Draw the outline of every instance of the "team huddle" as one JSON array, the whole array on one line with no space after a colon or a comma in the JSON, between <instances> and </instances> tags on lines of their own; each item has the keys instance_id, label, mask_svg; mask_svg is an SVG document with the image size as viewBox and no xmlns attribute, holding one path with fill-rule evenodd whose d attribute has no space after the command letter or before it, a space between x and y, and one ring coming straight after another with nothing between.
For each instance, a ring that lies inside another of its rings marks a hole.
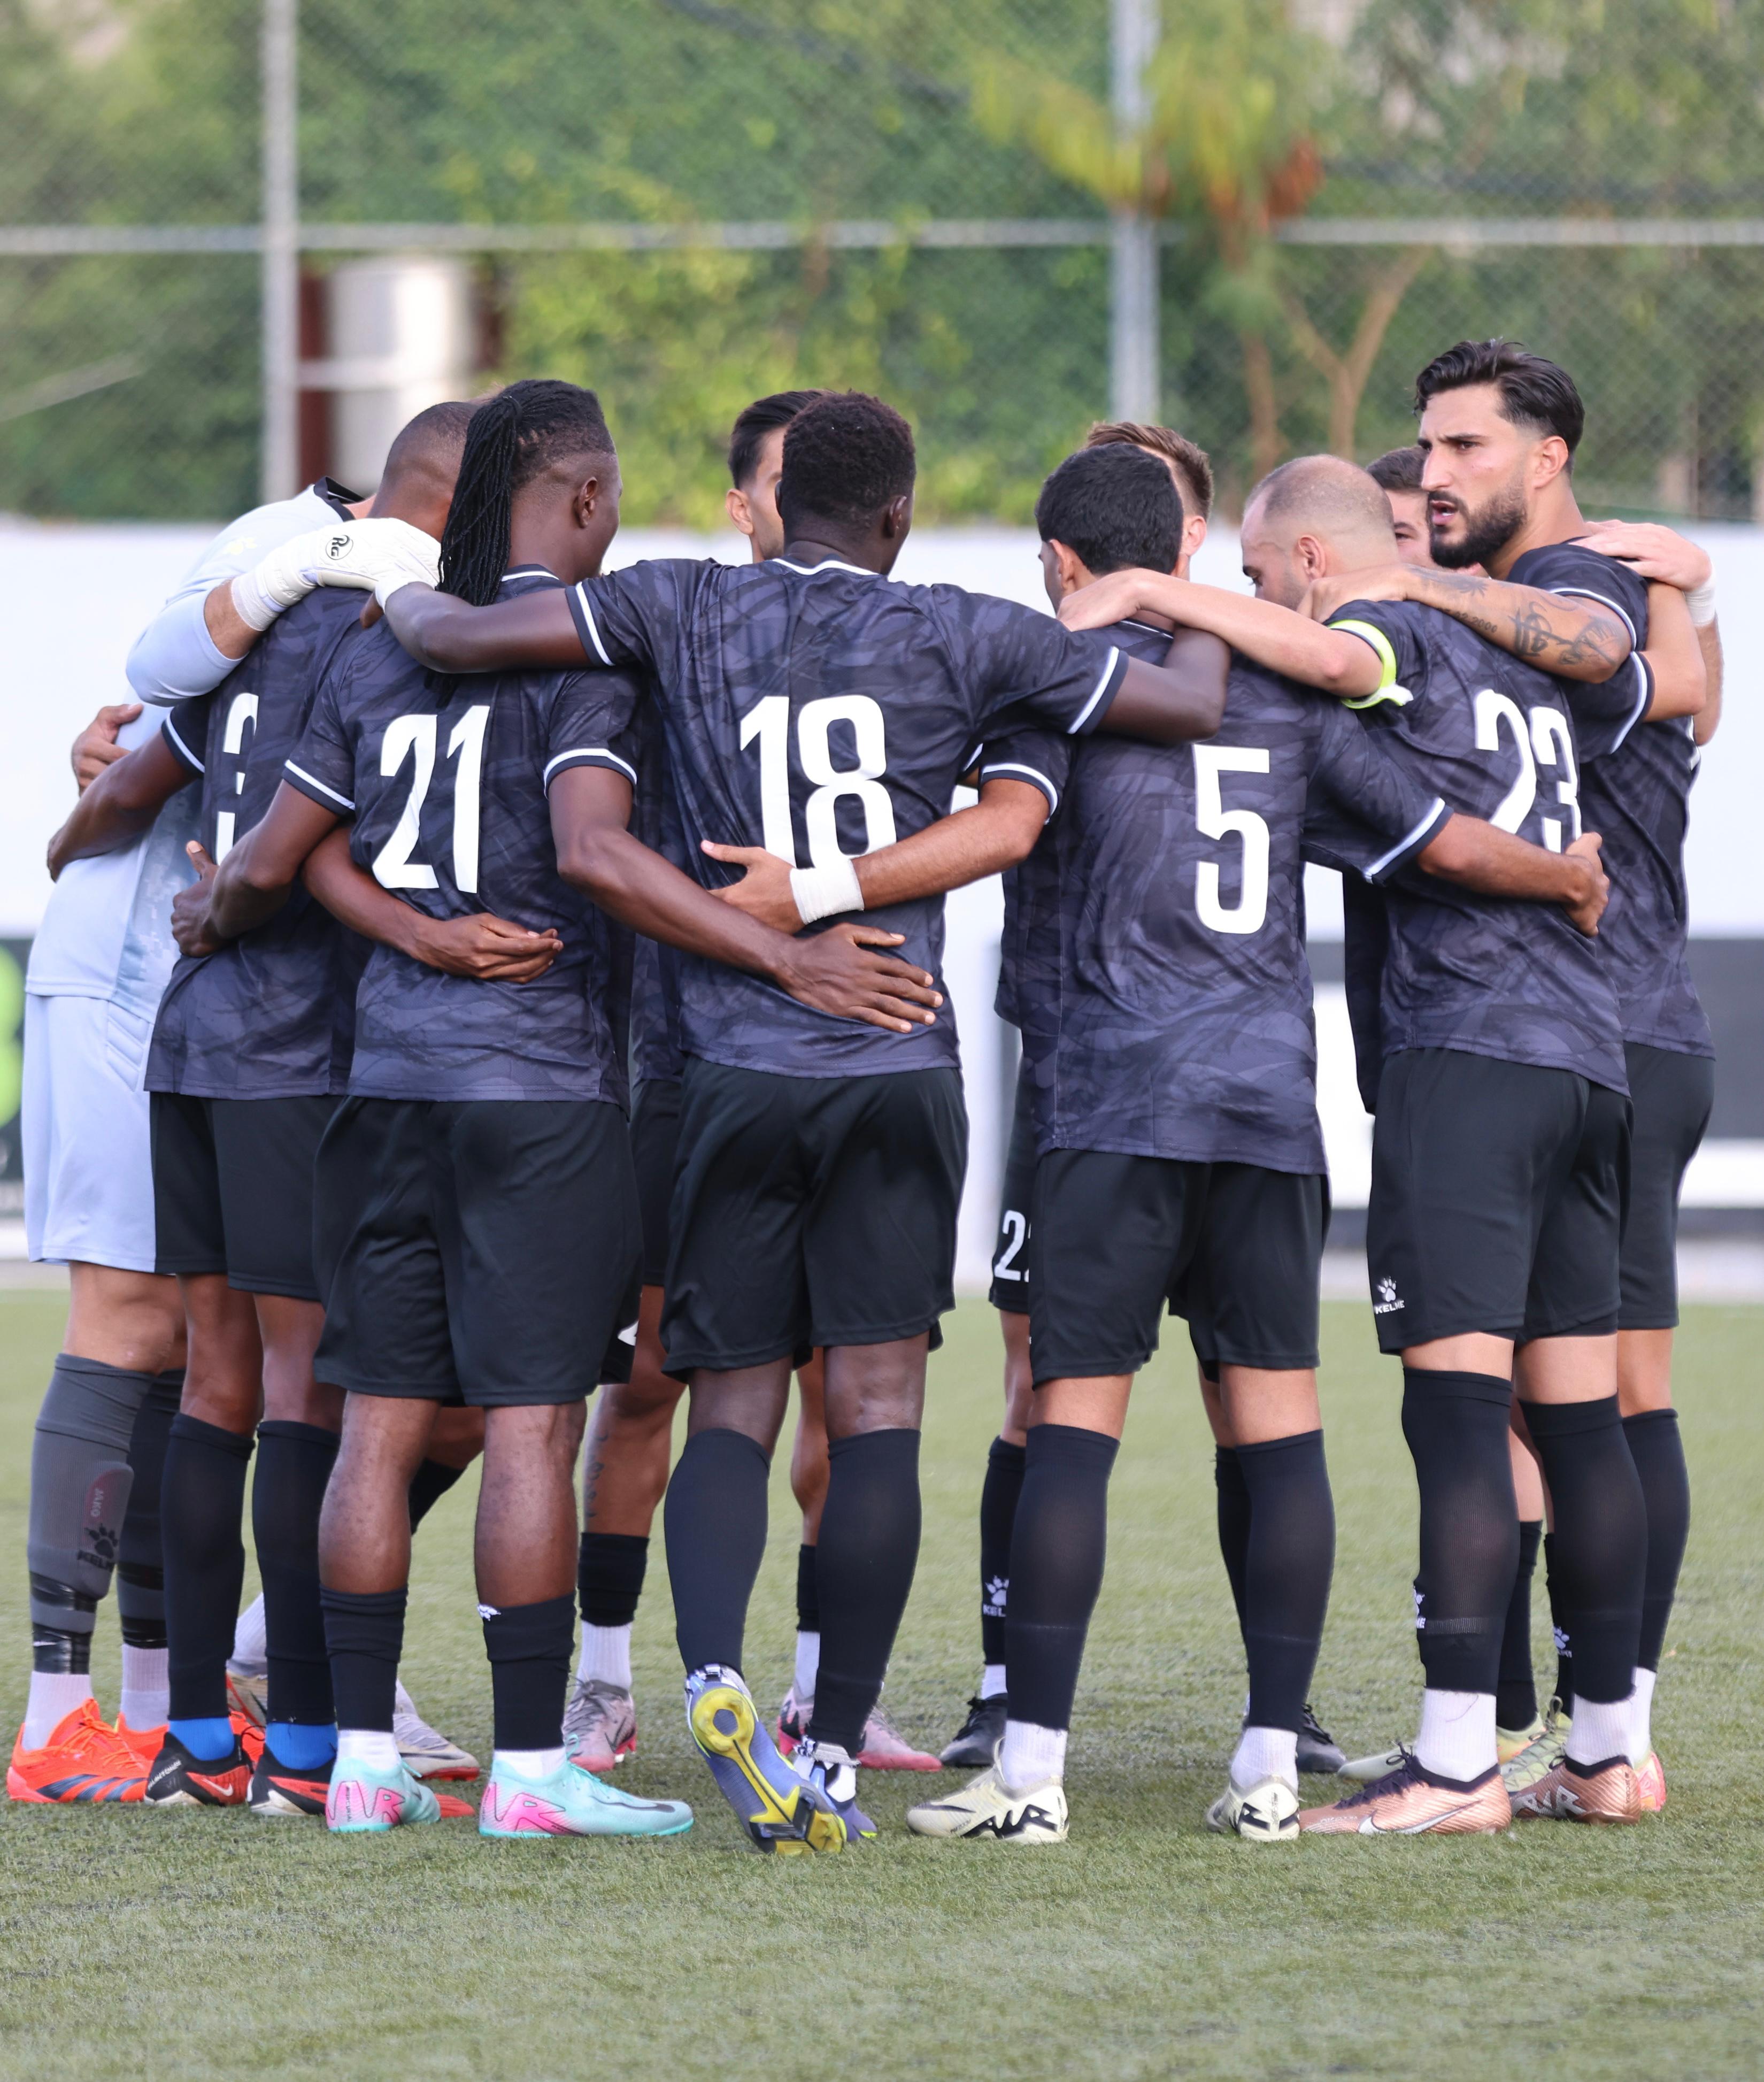
<instances>
[{"instance_id":1,"label":"team huddle","mask_svg":"<svg viewBox=\"0 0 1764 2082\"><path fill-rule=\"evenodd\" d=\"M1666 1798L1648 1713L1690 1515L1670 1376L1678 1192L1711 1110L1713 1050L1686 967L1683 847L1690 784L1719 713L1720 655L1707 558L1665 529L1585 521L1572 491L1583 407L1565 371L1499 340L1454 347L1417 378L1418 442L1362 470L1328 456L1287 461L1251 491L1241 533L1253 597L1189 579L1214 495L1206 456L1170 428L1102 424L1046 479L1035 512L1052 614L890 575L912 522L911 430L876 398L802 390L757 400L735 425L728 504L752 562L653 561L602 574L619 521L620 466L595 394L546 380L419 414L366 500L326 480L225 530L134 647L132 706L104 710L74 748L81 797L49 849L57 885L27 983L25 1134L31 1251L70 1264L70 1322L35 1435L28 1539L34 1671L6 1783L14 1799L248 1807L360 1834L472 1814L490 1836L675 1835L693 1810L608 1782L638 1740L629 1641L659 1506L691 1738L755 1847L802 1855L874 1838L859 1769L976 1770L907 1814L920 1835L1028 1845L1066 1840L1065 1747L1105 1554L1109 1482L1133 1386L1168 1310L1186 1320L1215 1450L1219 1540L1248 1667L1241 1734L1206 1825L1241 1839L1505 1829L1516 1817L1631 1823ZM1317 1386L1320 1274L1329 1213L1303 904L1307 862L1342 871L1347 998L1374 1148L1366 1249L1379 1347L1403 1363L1401 1422L1419 1484L1420 1731L1391 1752L1348 1760L1309 1704L1333 1570L1334 1520ZM991 1295L1004 1333L1005 1410L980 1491L981 1681L941 1757L913 1747L880 1703L920 1542L920 1423L952 1279L967 1143L957 1037L940 982L945 892L998 872L1006 889L998 1007L1022 1046ZM494 1754L475 1806L436 1789L480 1775L399 1683L413 1536L431 1506L482 1456L474 1562L493 1701ZM755 1703L743 1642L796 1376L797 1666L776 1717ZM120 1713L103 1717L89 1676L95 1611L115 1579L124 1642ZM1539 1711L1529 1616L1541 1545L1559 1658L1554 1697ZM246 1483L251 1513L262 1596L242 1613ZM1350 1790L1303 1807L1301 1774L1350 1781Z\"/></svg>"}]
</instances>

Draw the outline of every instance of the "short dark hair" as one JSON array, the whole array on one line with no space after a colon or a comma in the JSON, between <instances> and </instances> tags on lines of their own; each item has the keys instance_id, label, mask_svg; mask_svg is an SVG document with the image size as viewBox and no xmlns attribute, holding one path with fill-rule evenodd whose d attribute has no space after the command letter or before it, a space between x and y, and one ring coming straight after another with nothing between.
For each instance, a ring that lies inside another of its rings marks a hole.
<instances>
[{"instance_id":1,"label":"short dark hair","mask_svg":"<svg viewBox=\"0 0 1764 2082\"><path fill-rule=\"evenodd\" d=\"M916 479L916 457L911 428L902 415L878 398L857 391L823 394L788 421L777 502L787 534L805 519L822 518L849 526L865 526L895 499L911 494Z\"/></svg>"},{"instance_id":2,"label":"short dark hair","mask_svg":"<svg viewBox=\"0 0 1764 2082\"><path fill-rule=\"evenodd\" d=\"M1387 493L1421 491L1425 457L1418 445L1396 448L1374 459L1366 467L1368 474Z\"/></svg>"},{"instance_id":3,"label":"short dark hair","mask_svg":"<svg viewBox=\"0 0 1764 2082\"><path fill-rule=\"evenodd\" d=\"M1114 445L1130 445L1164 457L1177 474L1185 512L1190 506L1203 517L1210 516L1215 495L1215 478L1209 456L1196 442L1172 428L1153 424L1123 421L1093 424L1085 439L1087 449Z\"/></svg>"},{"instance_id":4,"label":"short dark hair","mask_svg":"<svg viewBox=\"0 0 1764 2082\"><path fill-rule=\"evenodd\" d=\"M475 407L468 426L457 487L440 545L440 589L478 605L494 601L507 567L512 495L554 465L573 456L615 456L614 445L595 393L560 380L524 379L512 383Z\"/></svg>"},{"instance_id":5,"label":"short dark hair","mask_svg":"<svg viewBox=\"0 0 1764 2082\"><path fill-rule=\"evenodd\" d=\"M1474 386L1493 385L1500 394L1501 415L1511 423L1559 436L1565 442L1571 461L1585 428L1585 407L1572 377L1559 365L1514 342L1495 339L1479 342L1461 341L1433 360L1416 380L1414 407L1419 415L1436 394Z\"/></svg>"},{"instance_id":6,"label":"short dark hair","mask_svg":"<svg viewBox=\"0 0 1764 2082\"><path fill-rule=\"evenodd\" d=\"M389 487L401 476L425 473L445 479L455 476L460 466L469 422L478 407L474 403L448 400L418 412L398 432L391 444L381 474L381 485Z\"/></svg>"},{"instance_id":7,"label":"short dark hair","mask_svg":"<svg viewBox=\"0 0 1764 2082\"><path fill-rule=\"evenodd\" d=\"M1168 468L1136 445L1109 444L1080 450L1066 458L1046 479L1038 499L1034 516L1041 539L1063 543L1097 576L1132 567L1168 572L1181 554L1184 508Z\"/></svg>"},{"instance_id":8,"label":"short dark hair","mask_svg":"<svg viewBox=\"0 0 1764 2082\"><path fill-rule=\"evenodd\" d=\"M804 408L829 394L818 390L792 390L762 397L747 406L735 420L728 449L728 465L732 484L739 487L750 481L757 470L760 450L766 436L775 429L787 427Z\"/></svg>"}]
</instances>

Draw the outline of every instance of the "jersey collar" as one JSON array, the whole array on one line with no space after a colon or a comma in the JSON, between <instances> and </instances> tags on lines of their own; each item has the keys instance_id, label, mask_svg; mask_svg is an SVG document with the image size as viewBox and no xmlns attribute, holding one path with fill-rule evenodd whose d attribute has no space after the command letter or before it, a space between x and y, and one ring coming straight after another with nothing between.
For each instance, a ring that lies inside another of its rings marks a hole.
<instances>
[{"instance_id":1,"label":"jersey collar","mask_svg":"<svg viewBox=\"0 0 1764 2082\"><path fill-rule=\"evenodd\" d=\"M880 573L835 558L828 558L813 567L804 567L781 557L768 560L773 563L802 575L817 575L830 571L843 571L868 579L877 579L882 576Z\"/></svg>"}]
</instances>

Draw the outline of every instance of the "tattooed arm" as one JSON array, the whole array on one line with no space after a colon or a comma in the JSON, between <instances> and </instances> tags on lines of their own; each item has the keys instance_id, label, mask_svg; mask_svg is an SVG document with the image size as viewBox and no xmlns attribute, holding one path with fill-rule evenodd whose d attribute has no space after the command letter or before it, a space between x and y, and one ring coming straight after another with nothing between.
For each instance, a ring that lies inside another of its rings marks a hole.
<instances>
[{"instance_id":1,"label":"tattooed arm","mask_svg":"<svg viewBox=\"0 0 1764 2082\"><path fill-rule=\"evenodd\" d=\"M1632 647L1629 631L1619 615L1598 601L1500 581L1483 575L1404 566L1318 580L1307 593L1301 611L1316 620L1327 620L1350 599L1405 599L1448 613L1496 645L1550 673L1586 682L1606 681L1623 666Z\"/></svg>"}]
</instances>

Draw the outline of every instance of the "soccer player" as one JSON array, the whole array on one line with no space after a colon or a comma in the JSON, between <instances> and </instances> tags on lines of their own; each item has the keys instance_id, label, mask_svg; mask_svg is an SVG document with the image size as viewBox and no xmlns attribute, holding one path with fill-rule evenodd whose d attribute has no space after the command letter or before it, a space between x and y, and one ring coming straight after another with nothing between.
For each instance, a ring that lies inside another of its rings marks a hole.
<instances>
[{"instance_id":1,"label":"soccer player","mask_svg":"<svg viewBox=\"0 0 1764 2082\"><path fill-rule=\"evenodd\" d=\"M1427 1681L1419 1739L1400 1769L1345 1802L1300 1814L1303 1828L1378 1833L1498 1829L1517 1811L1625 1822L1640 1811L1626 1743L1641 1593L1641 1494L1620 1427L1615 1392L1616 1253L1627 1115L1617 1006L1595 946L1551 908L1463 895L1407 875L1387 884L1379 1082L1368 1248L1380 1346L1404 1359L1404 1421L1422 1498L1417 1624ZM1246 515L1244 562L1262 600L1130 579L1066 610L1084 621L1149 599L1199 626L1231 633L1247 652L1361 702L1394 752L1450 797L1564 853L1580 844L1576 731L1560 684L1449 620L1402 605L1353 601L1311 643L1274 603L1296 605L1312 580L1393 563L1387 503L1364 474L1328 458L1310 458L1274 474ZM1562 1764L1510 1803L1498 1768L1494 1714L1501 1625L1516 1574L1517 1528L1506 1436L1518 1345L1518 1385L1553 1495L1564 1577L1573 1583L1592 1704L1575 1724ZM1522 588L1493 611L1552 626L1602 616ZM1583 703L1582 723L1619 734L1635 705L1627 685Z\"/></svg>"},{"instance_id":2,"label":"soccer player","mask_svg":"<svg viewBox=\"0 0 1764 2082\"><path fill-rule=\"evenodd\" d=\"M949 1303L964 1131L950 1027L903 1018L891 1036L809 1015L764 981L688 959L680 965L685 1077L663 1335L670 1368L693 1376L689 1439L669 1486L665 1523L692 1732L756 1840L802 1841L802 1806L869 1828L856 1808L854 1764L911 1583L919 1538L917 1456L926 1354ZM915 463L910 429L881 402L855 394L819 400L787 428L778 503L788 537L784 556L746 569L662 562L532 599L475 610L416 585L389 592L387 616L419 660L447 671L499 659L637 666L655 682L684 829L786 859L805 917L888 900L864 883L856 858L939 817L987 730L1013 713L1078 732L1102 727L1171 740L1202 734L1216 723L1224 685L1222 650L1178 641L1161 668L1058 630L1042 615L949 588L902 588L886 579L910 525ZM794 1353L823 1346L831 1469L816 1561L823 1641L814 1714L793 1772L775 1751L739 1674L746 1607L764 1547L767 1472ZM903 934L904 959L935 972L941 908L933 901L884 911ZM599 900L646 927L608 870ZM701 855L694 869L707 887L727 879L723 866Z\"/></svg>"},{"instance_id":3,"label":"soccer player","mask_svg":"<svg viewBox=\"0 0 1764 2082\"><path fill-rule=\"evenodd\" d=\"M1584 814L1603 835L1615 896L1599 940L1605 970L1618 996L1633 1116L1631 1171L1622 1243L1618 1380L1622 1419L1647 1502L1646 1616L1637 1658L1631 1754L1648 1807L1664 1802L1664 1776L1651 1743L1650 1702L1688 1528L1689 1488L1671 1390L1671 1330L1677 1320L1675 1246L1678 1200L1683 1174L1704 1132L1712 1099L1712 1040L1688 971L1683 847L1690 786L1720 708L1707 709L1709 678L1720 688L1720 652L1707 558L1669 531L1586 525L1572 491L1572 459L1584 424L1584 405L1566 371L1509 342L1460 342L1421 372L1416 396L1435 574L1408 573L1400 592L1457 614L1564 676L1577 712L1605 698L1604 675L1615 672L1634 696L1623 727L1584 771ZM1523 588L1576 601L1605 618L1600 640L1565 643L1512 630L1497 609ZM1547 1777L1560 1760L1572 1681L1572 1598L1550 1569L1557 1631L1570 1642L1557 1680L1563 1709L1508 1770L1514 1783ZM1459 575L1480 564L1489 580Z\"/></svg>"},{"instance_id":4,"label":"soccer player","mask_svg":"<svg viewBox=\"0 0 1764 2082\"><path fill-rule=\"evenodd\" d=\"M1191 561L1206 538L1215 496L1215 479L1210 457L1198 445L1175 429L1153 424L1125 421L1093 423L1085 439L1085 449L1125 445L1136 447L1162 461L1171 473L1184 510L1181 546L1174 567L1177 576L1187 578Z\"/></svg>"},{"instance_id":5,"label":"soccer player","mask_svg":"<svg viewBox=\"0 0 1764 2082\"><path fill-rule=\"evenodd\" d=\"M1391 505L1398 558L1403 562L1425 567L1433 566L1426 496L1421 487L1425 457L1420 448L1412 445L1387 452L1366 466L1367 472L1385 492Z\"/></svg>"},{"instance_id":6,"label":"soccer player","mask_svg":"<svg viewBox=\"0 0 1764 2082\"><path fill-rule=\"evenodd\" d=\"M1040 1096L1030 1292L1035 1390L1006 1625L1010 1712L996 1766L956 1796L915 1809L908 1821L923 1833L1029 1844L1064 1840L1063 1750L1084 1637L1101 1578L1107 1484L1134 1374L1154 1348L1164 1298L1189 1317L1192 1342L1219 1405L1243 1509L1227 1556L1251 1671L1251 1707L1211 1827L1261 1842L1297 1838L1297 1748L1328 1591L1334 1532L1315 1386L1318 1277L1327 1207L1299 899L1307 824L1328 811L1329 832L1310 845L1381 877L1417 860L1427 874L1588 906L1599 879L1590 862L1561 861L1451 811L1340 708L1240 661L1219 733L1186 757L1099 740L1056 762L1063 799L1021 879L1051 884L1034 907L1057 951L1028 959L1017 984L1028 1074ZM1132 456L1085 452L1054 473L1037 508L1050 597L1076 600L1109 572L1173 563L1181 520L1167 478ZM1109 630L1122 645L1162 643L1161 631L1129 621Z\"/></svg>"}]
</instances>

